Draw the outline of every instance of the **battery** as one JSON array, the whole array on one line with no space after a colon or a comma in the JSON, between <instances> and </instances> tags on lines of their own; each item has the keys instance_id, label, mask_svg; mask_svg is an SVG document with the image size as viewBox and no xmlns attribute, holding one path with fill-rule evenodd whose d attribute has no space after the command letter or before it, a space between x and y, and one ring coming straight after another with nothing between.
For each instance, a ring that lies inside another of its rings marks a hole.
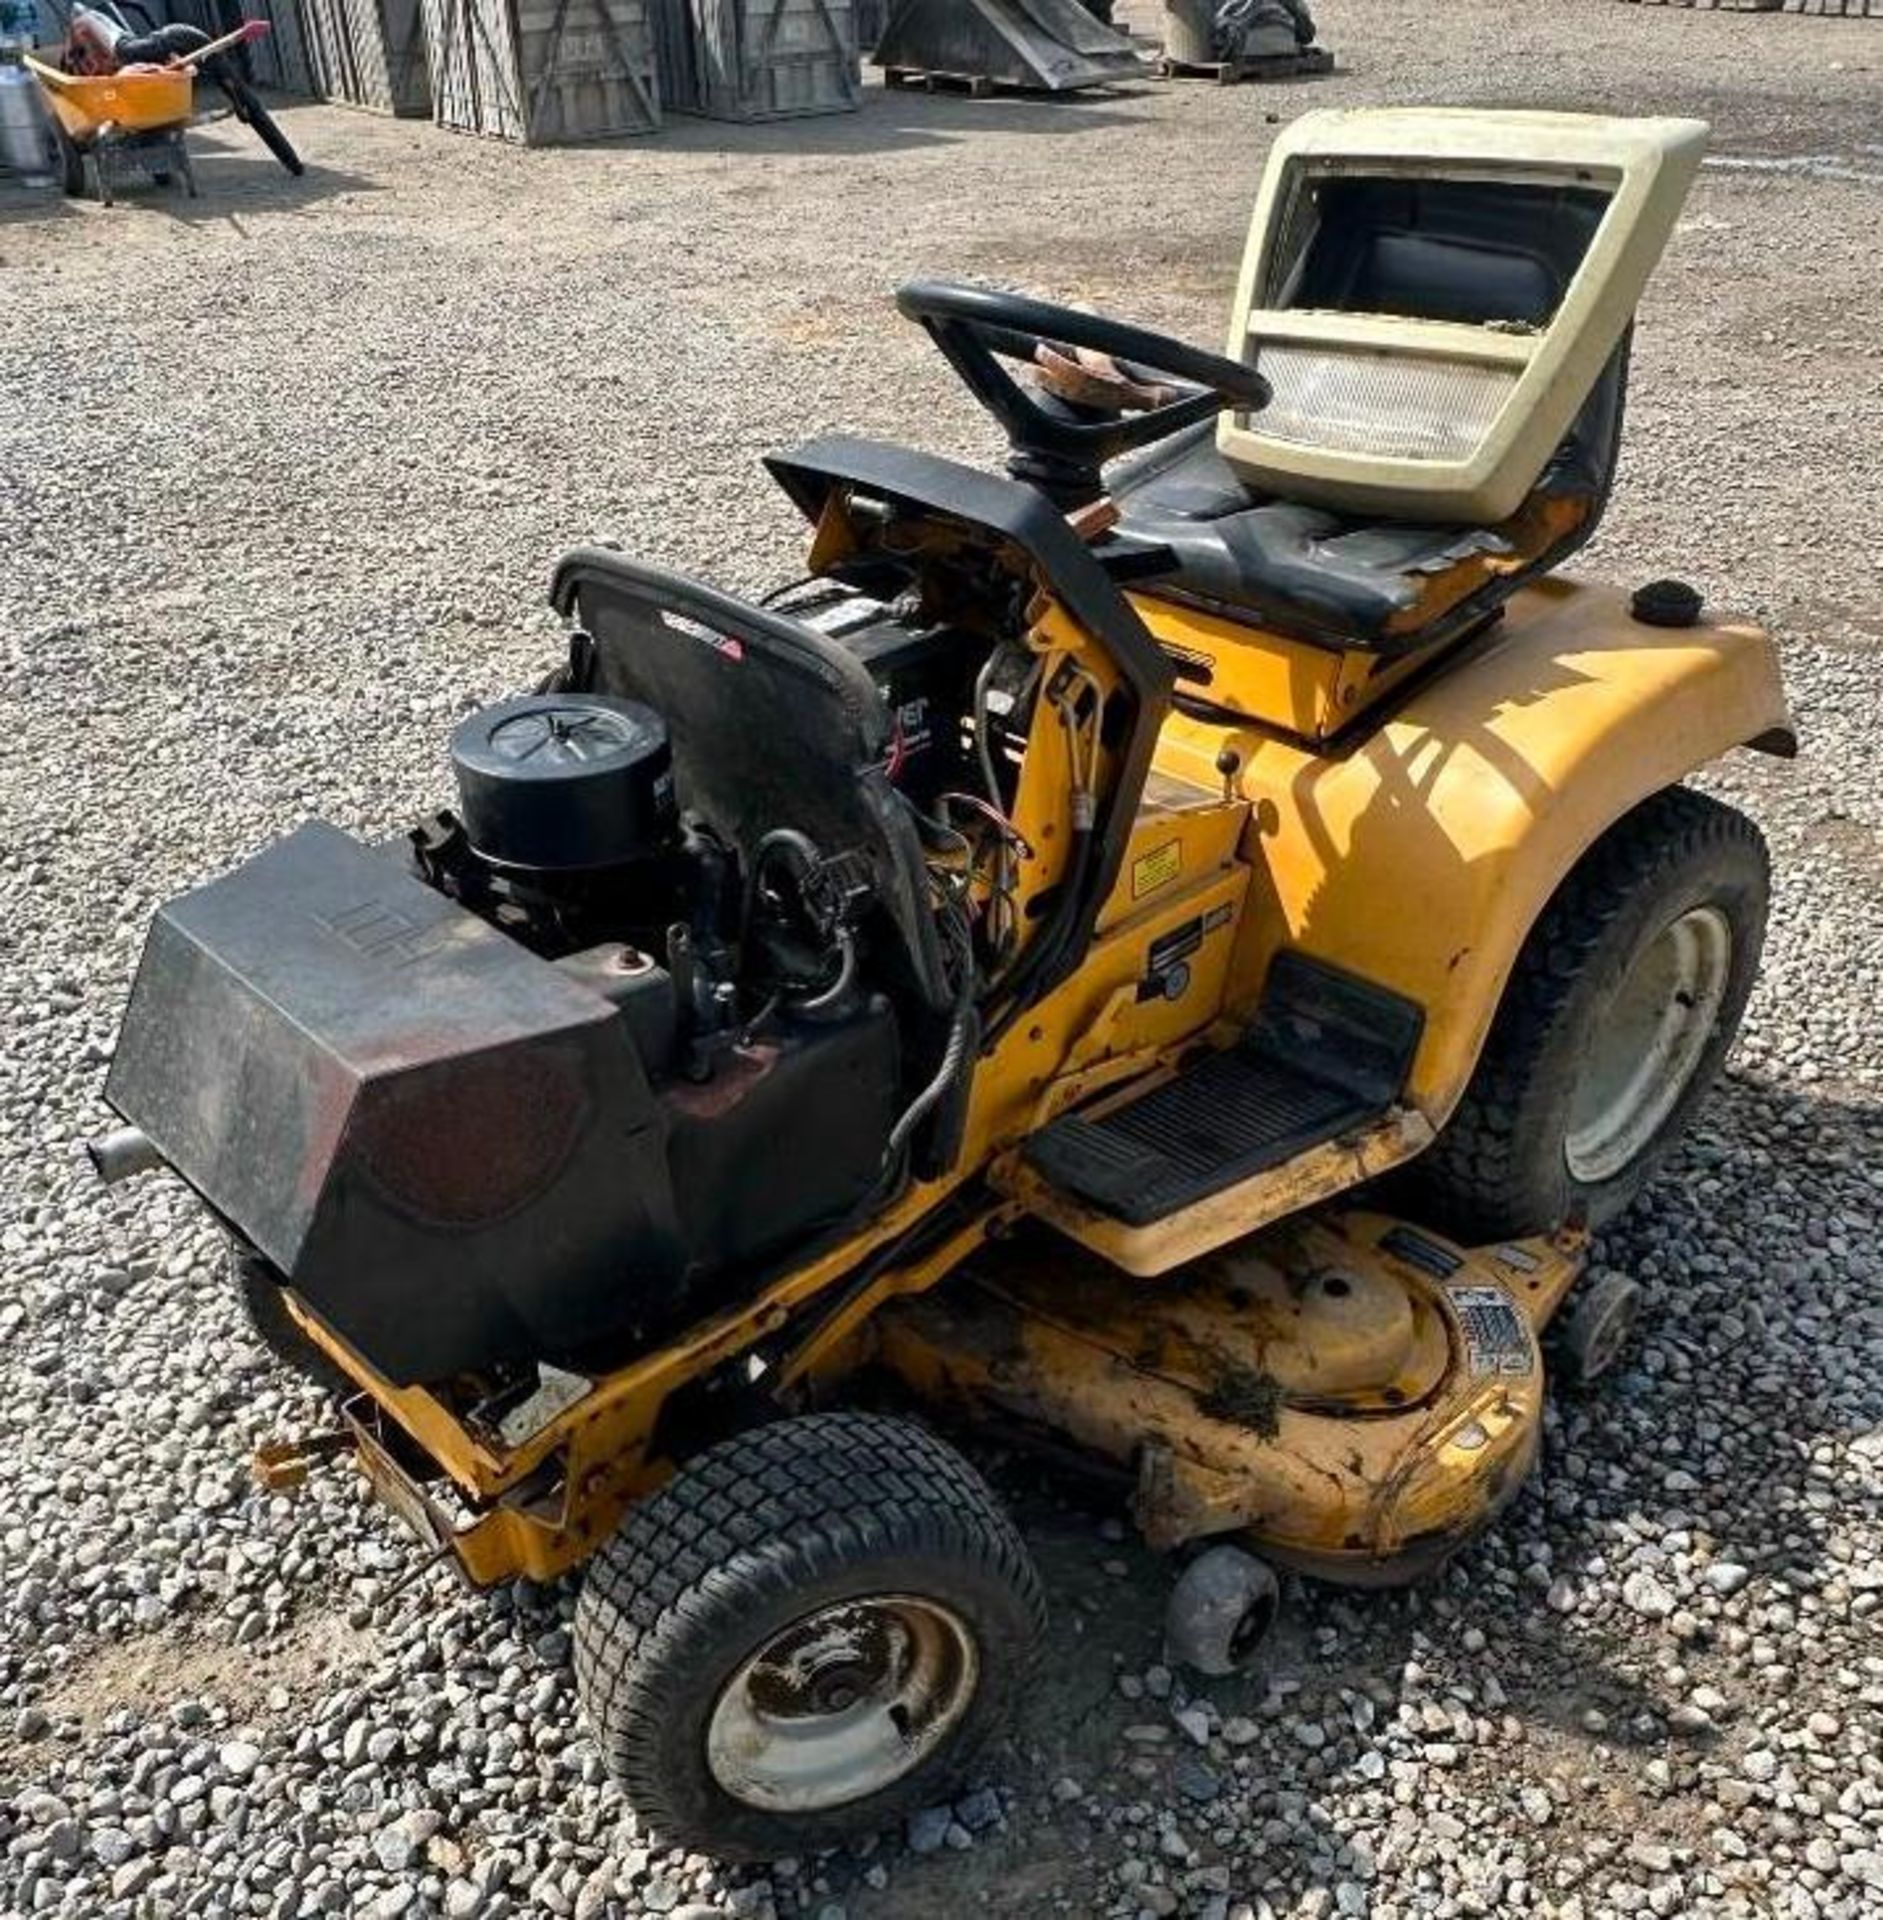
<instances>
[{"instance_id":1,"label":"battery","mask_svg":"<svg viewBox=\"0 0 1883 1920\"><path fill-rule=\"evenodd\" d=\"M913 629L882 603L863 595L850 594L807 611L795 606L791 614L841 645L862 663L880 689L895 725L888 765L895 785L925 811L931 810L938 795L951 790L981 791L978 775L973 773L968 740L974 669L980 652L968 635L948 625Z\"/></svg>"}]
</instances>

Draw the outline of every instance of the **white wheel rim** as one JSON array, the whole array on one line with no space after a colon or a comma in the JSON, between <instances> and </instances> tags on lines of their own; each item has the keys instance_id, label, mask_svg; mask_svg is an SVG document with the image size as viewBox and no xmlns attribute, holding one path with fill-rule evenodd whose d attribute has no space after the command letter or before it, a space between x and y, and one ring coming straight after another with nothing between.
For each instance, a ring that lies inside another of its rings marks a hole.
<instances>
[{"instance_id":1,"label":"white wheel rim","mask_svg":"<svg viewBox=\"0 0 1883 1920\"><path fill-rule=\"evenodd\" d=\"M776 1634L747 1659L721 1692L708 1727L707 1758L711 1773L724 1792L749 1805L775 1811L809 1812L857 1801L901 1779L937 1749L968 1709L979 1681L978 1650L964 1623L949 1608L915 1596L883 1595L842 1602L813 1613Z\"/></svg>"},{"instance_id":2,"label":"white wheel rim","mask_svg":"<svg viewBox=\"0 0 1883 1920\"><path fill-rule=\"evenodd\" d=\"M1718 908L1703 905L1680 915L1638 951L1593 1032L1572 1096L1565 1150L1568 1170L1577 1181L1592 1185L1616 1175L1648 1146L1691 1082L1716 1023L1730 974L1734 938L1729 921Z\"/></svg>"}]
</instances>

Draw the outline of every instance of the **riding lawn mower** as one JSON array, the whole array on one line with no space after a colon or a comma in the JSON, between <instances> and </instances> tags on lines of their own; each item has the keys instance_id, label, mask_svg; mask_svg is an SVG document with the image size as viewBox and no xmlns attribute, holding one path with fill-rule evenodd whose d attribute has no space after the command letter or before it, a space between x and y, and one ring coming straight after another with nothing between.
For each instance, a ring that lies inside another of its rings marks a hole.
<instances>
[{"instance_id":1,"label":"riding lawn mower","mask_svg":"<svg viewBox=\"0 0 1883 1920\"><path fill-rule=\"evenodd\" d=\"M1025 1543L946 1432L979 1428L1097 1474L1178 1567L1166 1624L1171 1654L1218 1675L1258 1658L1283 1572L1360 1585L1411 1580L1442 1564L1511 1501L1538 1456L1545 1329L1577 1285L1590 1235L1637 1195L1719 1068L1753 984L1767 909L1768 862L1756 828L1682 779L1727 749L1796 750L1771 642L1670 579L1619 592L1557 571L1595 532L1616 472L1634 309L1698 167L1697 122L1396 109L1308 114L1278 138L1263 180L1223 356L1076 309L961 284L912 283L896 297L1006 434L1004 475L855 437L826 437L766 463L811 530L808 578L753 604L607 546L569 553L552 578L569 650L538 688L472 714L451 739L458 803L384 845L309 823L155 916L106 1086L127 1127L93 1146L102 1172L171 1167L222 1220L257 1324L335 1385L340 1426L262 1456L275 1485L342 1451L416 1533L478 1585L587 1567L575 1621L577 1683L600 1750L650 1831L725 1856L798 1853L944 1798L1022 1690L1044 1623ZM1621 1347L1634 1290L1613 1275L1564 1310L1563 1362L1592 1378Z\"/></svg>"}]
</instances>

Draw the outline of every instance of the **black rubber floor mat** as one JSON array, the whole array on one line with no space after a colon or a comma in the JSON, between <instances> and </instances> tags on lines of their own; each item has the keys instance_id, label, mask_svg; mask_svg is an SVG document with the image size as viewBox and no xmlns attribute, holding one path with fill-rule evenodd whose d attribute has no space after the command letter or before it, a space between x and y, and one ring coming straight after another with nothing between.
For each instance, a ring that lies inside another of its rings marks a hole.
<instances>
[{"instance_id":1,"label":"black rubber floor mat","mask_svg":"<svg viewBox=\"0 0 1883 1920\"><path fill-rule=\"evenodd\" d=\"M1421 1009L1391 993L1306 957L1286 952L1274 963L1257 1017L1240 1043L1203 1059L1138 1099L1095 1119L1071 1114L1051 1123L1029 1142L1024 1157L1046 1179L1131 1226L1146 1226L1387 1113L1402 1086L1423 1026Z\"/></svg>"},{"instance_id":2,"label":"black rubber floor mat","mask_svg":"<svg viewBox=\"0 0 1883 1920\"><path fill-rule=\"evenodd\" d=\"M1029 1143L1025 1158L1047 1179L1130 1225L1144 1226L1274 1166L1380 1112L1343 1089L1237 1047L1216 1054L1132 1103L1094 1121L1070 1115L1048 1126Z\"/></svg>"}]
</instances>

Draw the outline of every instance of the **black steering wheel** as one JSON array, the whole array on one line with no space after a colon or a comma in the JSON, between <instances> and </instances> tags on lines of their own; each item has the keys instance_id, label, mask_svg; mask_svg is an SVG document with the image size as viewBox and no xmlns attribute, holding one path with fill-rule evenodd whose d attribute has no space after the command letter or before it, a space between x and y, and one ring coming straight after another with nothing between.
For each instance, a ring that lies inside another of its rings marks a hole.
<instances>
[{"instance_id":1,"label":"black steering wheel","mask_svg":"<svg viewBox=\"0 0 1883 1920\"><path fill-rule=\"evenodd\" d=\"M1108 461L1229 408L1256 412L1272 398L1270 382L1249 366L1142 328L1048 302L951 282L910 282L896 292L898 311L924 328L978 400L1000 424L1010 444L1009 473L1034 484L1065 509L1088 503L1102 494L1101 470ZM1122 416L1079 405L1019 383L999 364L1003 359L1034 363L1040 346L1087 349L1111 356L1133 377L1160 376L1180 388L1179 397L1136 414Z\"/></svg>"}]
</instances>

